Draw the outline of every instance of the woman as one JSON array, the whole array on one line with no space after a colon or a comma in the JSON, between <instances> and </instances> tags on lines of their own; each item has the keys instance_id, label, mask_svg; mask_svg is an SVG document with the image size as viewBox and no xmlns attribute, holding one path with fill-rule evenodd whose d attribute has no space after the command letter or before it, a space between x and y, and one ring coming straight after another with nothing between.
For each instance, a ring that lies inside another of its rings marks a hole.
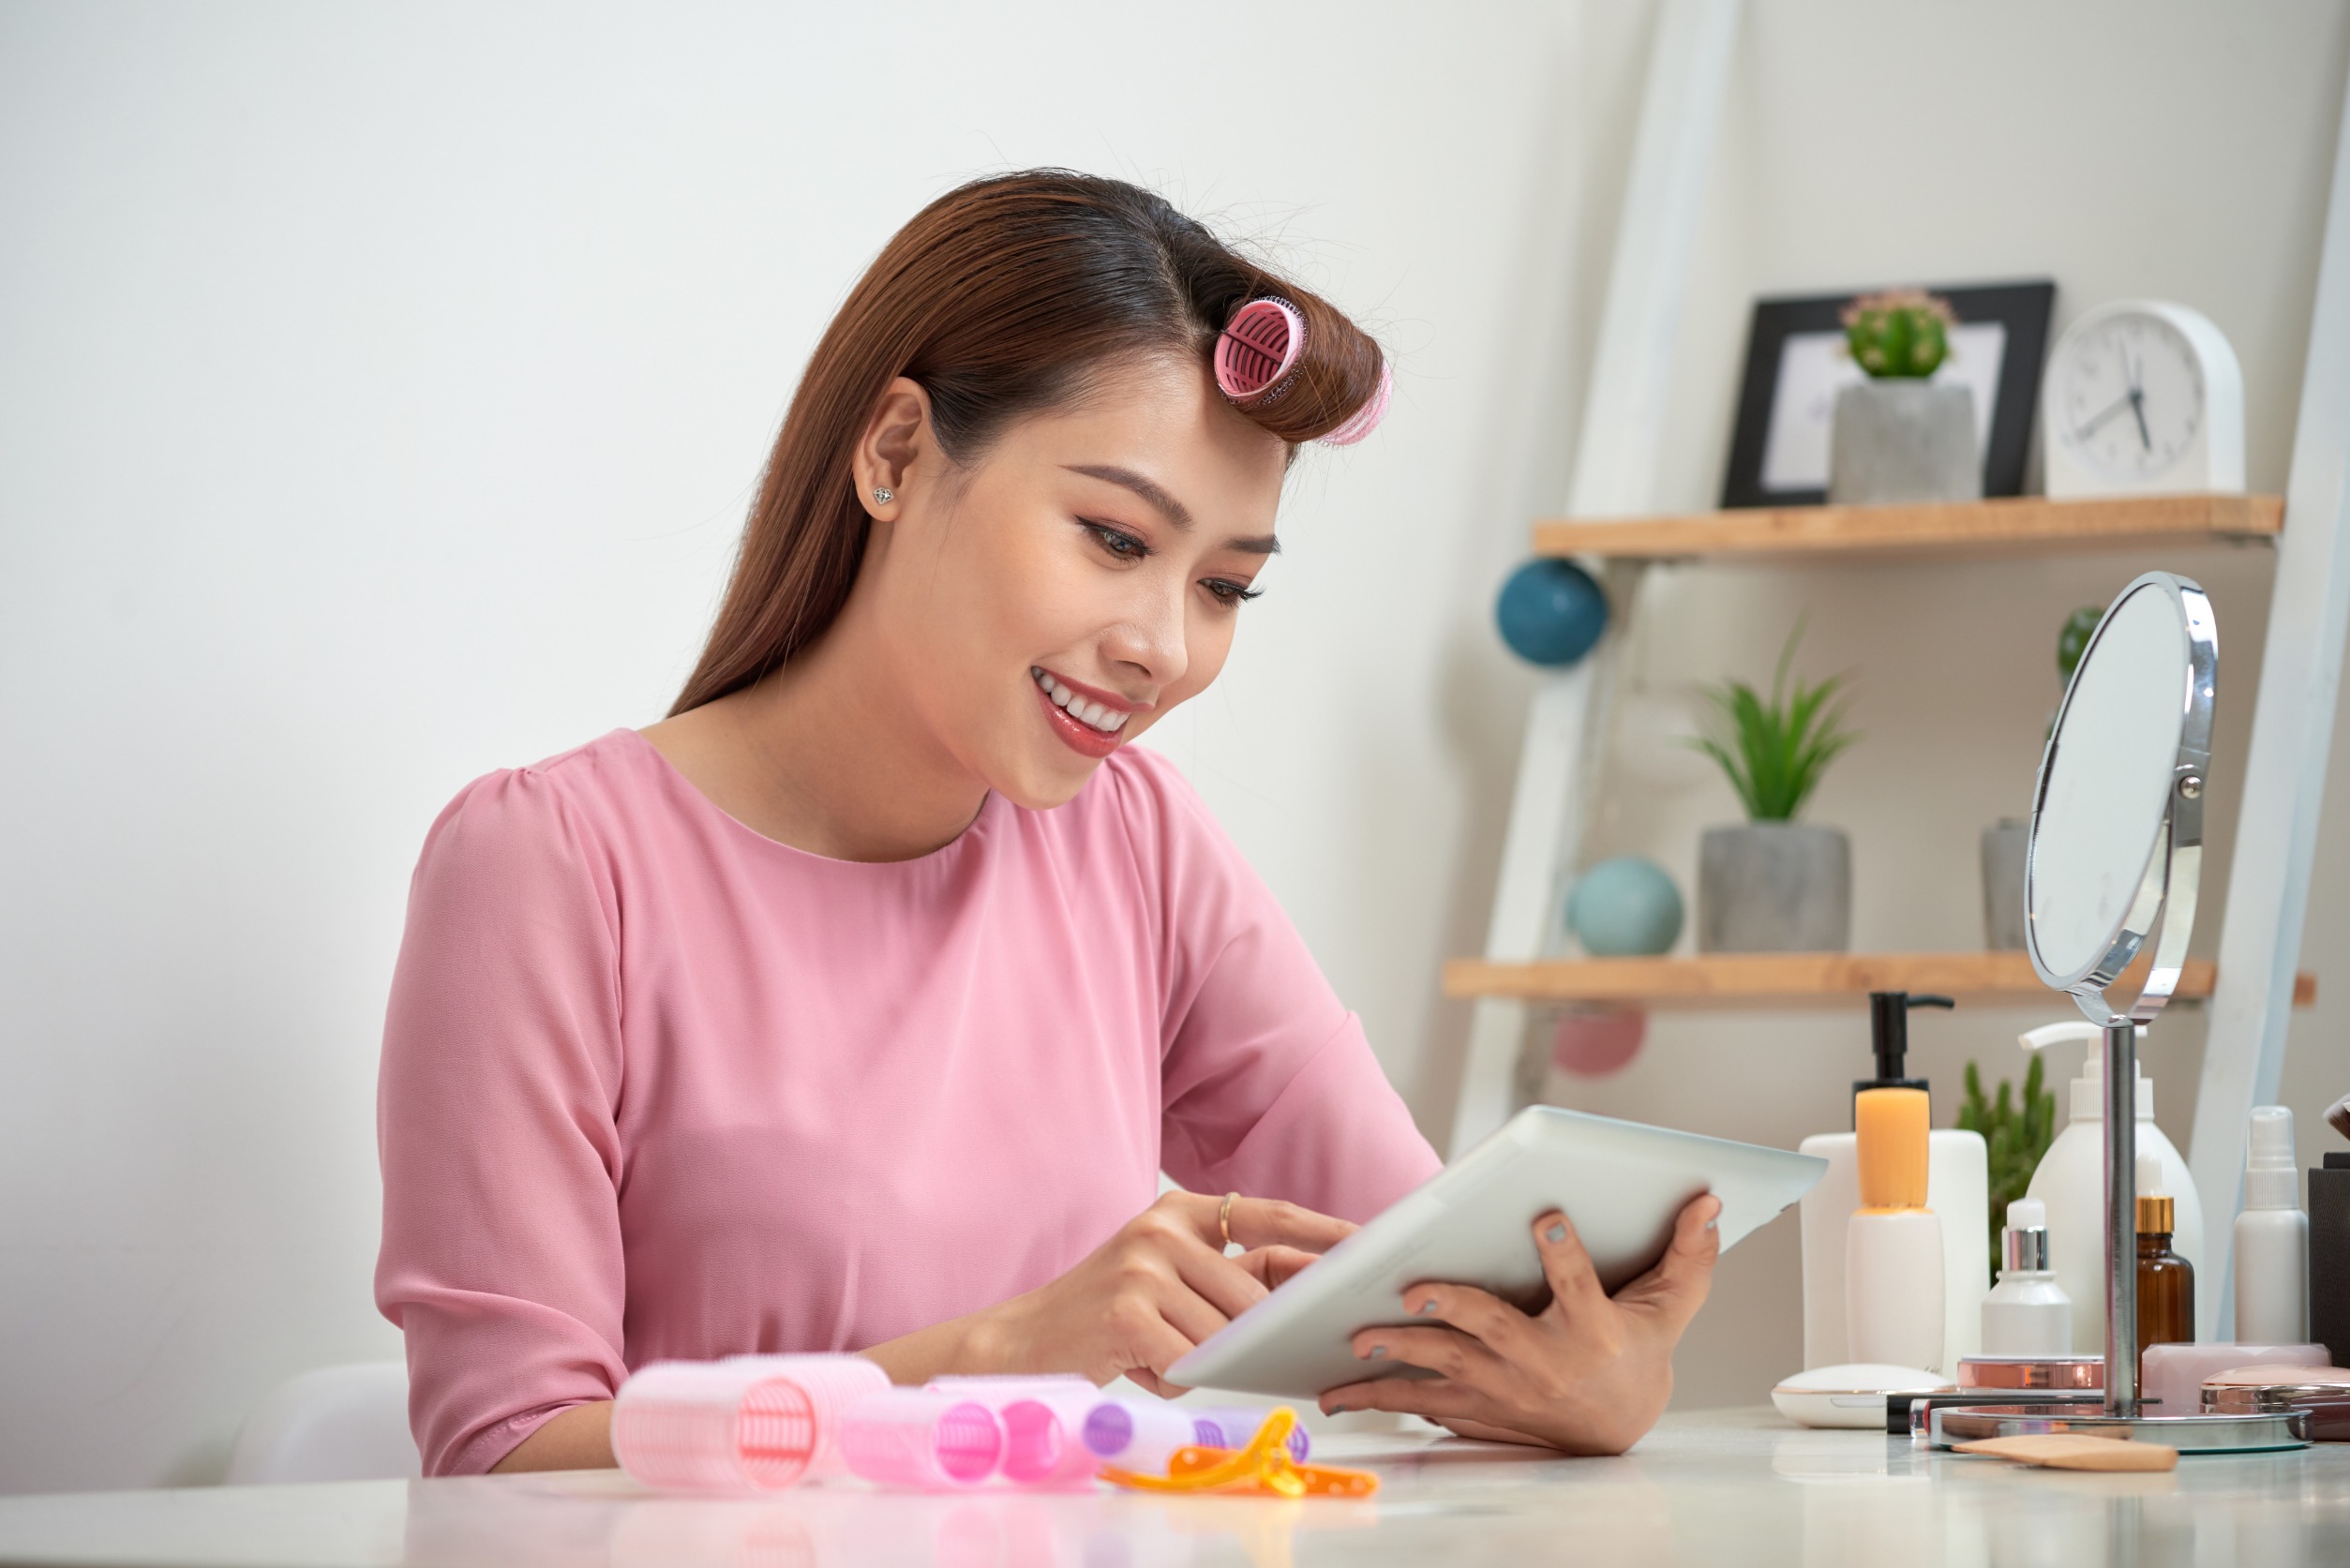
<instances>
[{"instance_id":1,"label":"woman","mask_svg":"<svg viewBox=\"0 0 2350 1568\"><path fill-rule=\"evenodd\" d=\"M1363 411L1384 375L1379 348L1329 306L1245 261L1155 196L1117 182L1047 170L978 181L934 202L890 243L827 330L786 417L708 648L668 719L468 786L434 825L419 864L387 1021L379 1115L386 1204L378 1303L407 1336L414 1431L431 1474L610 1464L609 1400L634 1365L756 1351L861 1351L904 1383L948 1372L1072 1371L1161 1390L1173 1361L1439 1166L1295 933L1172 767L1129 743L1214 679L1266 558L1284 472L1297 447ZM1332 1390L1324 1406L1418 1411L1460 1431L1598 1452L1625 1447L1663 1408L1672 1344L1705 1293L1714 1254L1712 1199L1692 1203L1659 1270L1609 1301L1562 1216L1535 1224L1558 1300L1533 1317L1473 1289L1418 1285L1402 1303L1421 1326L1365 1333L1355 1350L1443 1374ZM1218 389L1210 355L1236 308L1265 295L1292 301L1306 332L1295 367L1235 403ZM1161 1168L1191 1190L1153 1199Z\"/></svg>"}]
</instances>

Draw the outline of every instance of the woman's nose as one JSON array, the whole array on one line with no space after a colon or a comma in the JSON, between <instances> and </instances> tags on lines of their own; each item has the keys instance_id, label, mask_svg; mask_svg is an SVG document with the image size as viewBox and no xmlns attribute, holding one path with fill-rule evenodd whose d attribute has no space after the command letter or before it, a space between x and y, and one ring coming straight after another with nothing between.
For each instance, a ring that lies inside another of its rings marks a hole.
<instances>
[{"instance_id":1,"label":"woman's nose","mask_svg":"<svg viewBox=\"0 0 2350 1568\"><path fill-rule=\"evenodd\" d=\"M1108 629L1104 650L1113 661L1131 667L1156 685L1164 686L1180 679L1188 666L1186 625L1180 589L1174 592L1154 592L1133 605L1128 616Z\"/></svg>"}]
</instances>

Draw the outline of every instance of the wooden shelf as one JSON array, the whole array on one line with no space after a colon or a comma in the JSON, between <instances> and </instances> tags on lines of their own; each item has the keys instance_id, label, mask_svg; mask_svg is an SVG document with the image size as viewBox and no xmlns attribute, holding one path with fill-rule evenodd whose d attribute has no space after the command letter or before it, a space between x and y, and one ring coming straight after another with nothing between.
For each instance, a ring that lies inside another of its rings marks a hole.
<instances>
[{"instance_id":1,"label":"wooden shelf","mask_svg":"<svg viewBox=\"0 0 2350 1568\"><path fill-rule=\"evenodd\" d=\"M1825 506L1728 511L1684 515L1539 522L1534 527L1534 553L1545 556L1584 555L1660 560L1716 557L1784 558L1860 557L1897 558L1910 553L1983 556L2092 550L2147 545L2273 541L2283 526L2282 496L2195 494L2056 500L2032 496L1967 503L1869 507Z\"/></svg>"},{"instance_id":2,"label":"wooden shelf","mask_svg":"<svg viewBox=\"0 0 2350 1568\"><path fill-rule=\"evenodd\" d=\"M1976 1006L2058 1005L2062 997L2039 980L2027 955L2020 952L1872 954L1820 953L1711 955L1694 958L1630 958L1500 963L1480 960L1453 960L1444 969L1444 994L1459 999L1493 997L1551 1003L1583 1002L1664 1009L1829 1007L1881 990L1949 994ZM2175 996L2186 1000L2206 1000L2215 987L2216 966L2209 960L2190 960ZM2316 998L2313 975L2298 975L2293 1004L2307 1007Z\"/></svg>"}]
</instances>

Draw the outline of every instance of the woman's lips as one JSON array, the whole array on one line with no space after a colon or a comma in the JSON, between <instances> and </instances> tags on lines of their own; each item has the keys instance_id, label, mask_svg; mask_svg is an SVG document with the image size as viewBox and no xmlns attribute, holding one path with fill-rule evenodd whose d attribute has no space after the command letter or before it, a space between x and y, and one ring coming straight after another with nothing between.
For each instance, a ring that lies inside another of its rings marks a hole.
<instances>
[{"instance_id":1,"label":"woman's lips","mask_svg":"<svg viewBox=\"0 0 2350 1568\"><path fill-rule=\"evenodd\" d=\"M1054 733L1073 750L1094 760L1108 756L1123 742L1125 725L1133 712L1141 710L1114 698L1077 688L1040 667L1031 666L1031 679Z\"/></svg>"}]
</instances>

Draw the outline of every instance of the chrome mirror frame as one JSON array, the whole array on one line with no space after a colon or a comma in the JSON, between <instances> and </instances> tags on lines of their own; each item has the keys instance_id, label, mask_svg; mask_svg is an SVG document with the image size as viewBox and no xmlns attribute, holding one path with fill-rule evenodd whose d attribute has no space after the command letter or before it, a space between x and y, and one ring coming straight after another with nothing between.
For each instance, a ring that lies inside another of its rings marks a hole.
<instances>
[{"instance_id":1,"label":"chrome mirror frame","mask_svg":"<svg viewBox=\"0 0 2350 1568\"><path fill-rule=\"evenodd\" d=\"M2026 880L2027 945L2036 974L2051 988L2069 993L2088 1021L2103 1028L2151 1022L2176 991L2194 921L2199 890L2203 833L2203 798L2208 774L2217 662L2216 625L2208 597L2196 582L2159 570L2133 579L2112 602L2074 670L2043 752L2034 793ZM2181 701L2182 721L2165 815L2151 845L2135 895L2103 951L2077 971L2054 971L2042 954L2032 913L2039 865L2039 832L2053 767L2079 683L2118 608L2139 592L2161 592L2176 604L2188 635L2189 668ZM2145 986L2126 1014L2117 1011L2103 994L2140 955L2149 938L2155 941L2153 963Z\"/></svg>"}]
</instances>

